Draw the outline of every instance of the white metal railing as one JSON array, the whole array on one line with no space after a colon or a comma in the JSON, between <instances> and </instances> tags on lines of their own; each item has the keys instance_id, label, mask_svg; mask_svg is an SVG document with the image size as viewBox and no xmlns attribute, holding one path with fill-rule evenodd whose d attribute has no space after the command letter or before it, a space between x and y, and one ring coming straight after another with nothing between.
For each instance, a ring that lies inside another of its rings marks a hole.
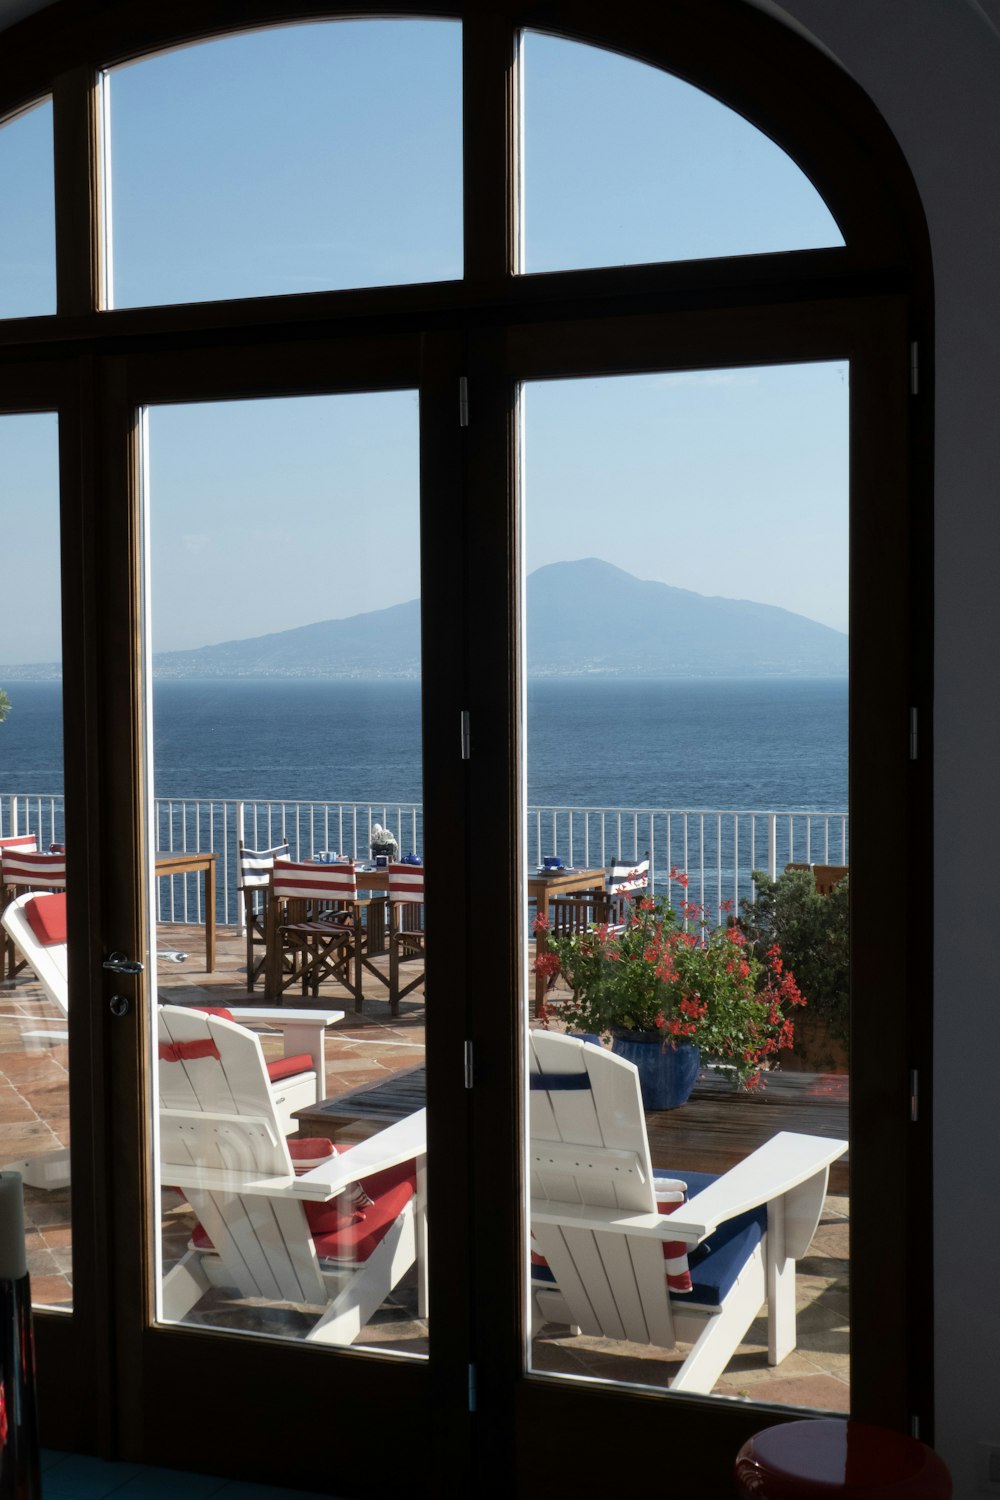
<instances>
[{"instance_id":1,"label":"white metal railing","mask_svg":"<svg viewBox=\"0 0 1000 1500\"><path fill-rule=\"evenodd\" d=\"M763 870L773 878L789 863L849 864L849 817L845 811L779 811L730 809L535 807L528 808L527 857L530 869L552 855L570 866L605 866L614 858L639 861L648 852L655 890L666 892L673 866L689 875L688 894L715 919L727 900L737 909L740 900L753 894L751 871ZM321 850L336 850L356 858L367 856L374 823L392 828L402 852L423 852L423 814L421 804L399 803L163 798L154 804L158 851L214 850L218 854L217 921L238 924L243 920L236 873L239 840L251 847L270 847L287 837L292 857L307 859ZM4 794L0 794L0 837L18 832L35 831L41 846L64 842L63 794ZM202 922L202 886L198 876L164 876L159 882L158 921Z\"/></svg>"}]
</instances>

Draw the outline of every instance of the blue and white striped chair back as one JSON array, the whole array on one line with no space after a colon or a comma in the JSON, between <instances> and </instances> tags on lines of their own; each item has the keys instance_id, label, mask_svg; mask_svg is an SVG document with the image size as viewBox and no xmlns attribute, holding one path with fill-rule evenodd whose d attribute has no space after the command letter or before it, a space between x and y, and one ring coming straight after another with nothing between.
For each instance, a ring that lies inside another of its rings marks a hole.
<instances>
[{"instance_id":1,"label":"blue and white striped chair back","mask_svg":"<svg viewBox=\"0 0 1000 1500\"><path fill-rule=\"evenodd\" d=\"M258 850L247 848L241 844L239 851L239 879L238 883L241 888L255 888L264 887L269 884L272 869L276 859L289 859L289 847L287 839L280 844L269 849Z\"/></svg>"},{"instance_id":2,"label":"blue and white striped chair back","mask_svg":"<svg viewBox=\"0 0 1000 1500\"><path fill-rule=\"evenodd\" d=\"M650 862L648 854L642 861L624 862L620 858L611 862L607 879L607 895L618 896L648 891Z\"/></svg>"}]
</instances>

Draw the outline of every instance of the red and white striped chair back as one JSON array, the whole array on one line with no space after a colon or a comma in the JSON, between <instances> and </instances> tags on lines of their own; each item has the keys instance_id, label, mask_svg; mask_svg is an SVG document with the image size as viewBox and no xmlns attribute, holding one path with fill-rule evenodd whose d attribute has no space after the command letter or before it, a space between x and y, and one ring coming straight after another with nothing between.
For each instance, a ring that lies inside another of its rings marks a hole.
<instances>
[{"instance_id":1,"label":"red and white striped chair back","mask_svg":"<svg viewBox=\"0 0 1000 1500\"><path fill-rule=\"evenodd\" d=\"M37 852L38 847L36 834L31 833L20 835L12 835L0 839L0 859L5 850Z\"/></svg>"},{"instance_id":2,"label":"red and white striped chair back","mask_svg":"<svg viewBox=\"0 0 1000 1500\"><path fill-rule=\"evenodd\" d=\"M35 889L65 889L66 871L65 853L40 853L35 850L5 847L2 851L2 882L5 886Z\"/></svg>"},{"instance_id":3,"label":"red and white striped chair back","mask_svg":"<svg viewBox=\"0 0 1000 1500\"><path fill-rule=\"evenodd\" d=\"M424 867L405 863L393 863L388 866L388 893L390 902L400 901L418 903L422 903L424 899Z\"/></svg>"},{"instance_id":4,"label":"red and white striped chair back","mask_svg":"<svg viewBox=\"0 0 1000 1500\"><path fill-rule=\"evenodd\" d=\"M335 903L354 902L357 898L357 881L354 863L328 864L277 859L274 861L272 891L276 898L298 898Z\"/></svg>"}]
</instances>

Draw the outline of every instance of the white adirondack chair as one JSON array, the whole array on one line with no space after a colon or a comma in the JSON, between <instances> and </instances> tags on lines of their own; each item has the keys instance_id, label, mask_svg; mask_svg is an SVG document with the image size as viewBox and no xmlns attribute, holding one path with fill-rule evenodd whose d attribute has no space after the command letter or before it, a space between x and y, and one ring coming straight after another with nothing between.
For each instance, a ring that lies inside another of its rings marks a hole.
<instances>
[{"instance_id":1,"label":"white adirondack chair","mask_svg":"<svg viewBox=\"0 0 1000 1500\"><path fill-rule=\"evenodd\" d=\"M51 940L51 932L65 931L65 894L60 892L44 893L29 891L18 896L0 913L0 921L8 935L25 958L48 996L64 1015L68 1015L67 986L67 952L65 940ZM32 925L28 908L39 913L44 920ZM46 923L43 917L51 911L58 919Z\"/></svg>"},{"instance_id":2,"label":"white adirondack chair","mask_svg":"<svg viewBox=\"0 0 1000 1500\"><path fill-rule=\"evenodd\" d=\"M426 1139L423 1110L297 1177L274 1104L258 1038L234 1023L186 1008L160 1007L160 1148L162 1180L184 1192L210 1243L195 1238L190 1249L163 1279L163 1316L180 1321L212 1285L235 1287L242 1296L323 1307L323 1312L307 1336L310 1341L342 1345L350 1343L413 1263L418 1267L418 1314L426 1310L424 1182ZM325 1205L363 1178L374 1200L357 1223L349 1205L307 1215L307 1205Z\"/></svg>"},{"instance_id":3,"label":"white adirondack chair","mask_svg":"<svg viewBox=\"0 0 1000 1500\"><path fill-rule=\"evenodd\" d=\"M322 1011L305 1008L248 1007L225 1014L246 1026L280 1030L283 1042L283 1056L268 1064L273 1094L284 1134L290 1134L299 1127L292 1113L326 1096L324 1029L343 1018L343 1010ZM28 892L16 898L0 913L0 921L53 1003L68 1018L67 945L63 937L52 941L53 932L65 933L65 892ZM62 1149L6 1164L3 1169L18 1171L27 1185L48 1190L67 1186L69 1179L69 1151ZM65 1040L67 1032L49 1031L40 1034L51 1040Z\"/></svg>"},{"instance_id":4,"label":"white adirondack chair","mask_svg":"<svg viewBox=\"0 0 1000 1500\"><path fill-rule=\"evenodd\" d=\"M782 1132L718 1179L684 1171L682 1162L661 1175L652 1170L636 1067L603 1048L561 1035L535 1031L529 1034L531 1207L533 1336L546 1321L570 1325L585 1334L673 1349L678 1341L693 1345L670 1385L675 1390L710 1392L765 1302L768 1316L768 1363L778 1365L795 1346L795 1261L804 1255L815 1233L826 1192L829 1165L846 1151L848 1142ZM667 1291L663 1245L670 1242L687 1245L694 1290L681 1294ZM691 1197L667 1217L656 1210L655 1175L687 1180Z\"/></svg>"}]
</instances>

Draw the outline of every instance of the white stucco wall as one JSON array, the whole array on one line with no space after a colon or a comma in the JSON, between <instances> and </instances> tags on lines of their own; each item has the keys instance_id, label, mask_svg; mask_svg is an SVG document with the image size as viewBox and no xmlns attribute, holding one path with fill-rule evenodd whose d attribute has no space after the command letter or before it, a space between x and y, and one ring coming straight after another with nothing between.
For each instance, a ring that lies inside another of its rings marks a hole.
<instances>
[{"instance_id":1,"label":"white stucco wall","mask_svg":"<svg viewBox=\"0 0 1000 1500\"><path fill-rule=\"evenodd\" d=\"M785 0L783 9L833 52L874 101L902 146L922 197L931 235L936 294L935 705L935 1178L936 1445L953 1472L957 1500L980 1493L977 1445L985 1440L1000 1445L1000 1148L994 1059L1000 1058L1000 995L996 850L1000 847L1000 789L996 748L1000 740L1000 586L1000 33L998 0Z\"/></svg>"}]
</instances>

